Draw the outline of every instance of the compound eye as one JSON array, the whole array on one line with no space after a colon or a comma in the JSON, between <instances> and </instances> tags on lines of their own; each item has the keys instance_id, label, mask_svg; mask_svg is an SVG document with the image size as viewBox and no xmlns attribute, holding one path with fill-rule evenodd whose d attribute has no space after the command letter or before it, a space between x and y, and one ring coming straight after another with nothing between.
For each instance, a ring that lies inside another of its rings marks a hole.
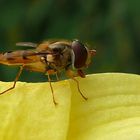
<instances>
[{"instance_id":1,"label":"compound eye","mask_svg":"<svg viewBox=\"0 0 140 140\"><path fill-rule=\"evenodd\" d=\"M72 46L71 46L74 53L74 62L73 63L75 64L73 64L75 68L79 69L80 68L84 67L86 65L86 61L88 56L88 53L86 48L82 43L77 40L75 40L72 42Z\"/></svg>"}]
</instances>

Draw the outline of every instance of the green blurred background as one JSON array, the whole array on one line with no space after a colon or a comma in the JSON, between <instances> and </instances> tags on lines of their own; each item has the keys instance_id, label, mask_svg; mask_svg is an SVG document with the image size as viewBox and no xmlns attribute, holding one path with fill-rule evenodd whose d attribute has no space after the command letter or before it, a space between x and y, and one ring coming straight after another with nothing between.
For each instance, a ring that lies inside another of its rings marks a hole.
<instances>
[{"instance_id":1,"label":"green blurred background","mask_svg":"<svg viewBox=\"0 0 140 140\"><path fill-rule=\"evenodd\" d=\"M90 44L90 47L97 50L97 54L93 61L93 63L87 71L86 69L86 73L118 72L133 73L140 74L140 63L139 65L140 57L140 0L27 0L29 1L14 0L10 1L2 0L0 2L0 51L2 52L19 49L24 49L16 46L15 45L16 42L30 41L31 42L40 42L47 39L58 38L69 39L71 40L76 38L86 43ZM14 79L18 69L17 67L12 67L0 65L0 80L5 81L11 81ZM33 82L47 81L47 77L40 73L37 73L24 71L20 79L20 80Z\"/></svg>"}]
</instances>

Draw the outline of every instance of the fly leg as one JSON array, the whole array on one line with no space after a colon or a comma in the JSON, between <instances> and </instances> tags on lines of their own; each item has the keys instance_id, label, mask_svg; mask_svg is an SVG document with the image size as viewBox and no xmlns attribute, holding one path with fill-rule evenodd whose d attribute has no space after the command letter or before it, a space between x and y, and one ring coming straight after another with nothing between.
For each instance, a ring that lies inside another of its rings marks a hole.
<instances>
[{"instance_id":1,"label":"fly leg","mask_svg":"<svg viewBox=\"0 0 140 140\"><path fill-rule=\"evenodd\" d=\"M60 76L58 72L55 73L56 79L58 81L60 81L59 75Z\"/></svg>"},{"instance_id":2,"label":"fly leg","mask_svg":"<svg viewBox=\"0 0 140 140\"><path fill-rule=\"evenodd\" d=\"M15 88L16 84L16 83L18 80L23 70L23 66L20 66L20 69L17 75L16 74L16 78L15 78L13 86L4 91L0 93L0 95L5 93Z\"/></svg>"},{"instance_id":3,"label":"fly leg","mask_svg":"<svg viewBox=\"0 0 140 140\"><path fill-rule=\"evenodd\" d=\"M48 78L48 82L49 82L52 94L53 98L53 101L55 105L57 105L57 101L56 103L55 98L53 88L51 82L50 76L48 72L47 74Z\"/></svg>"},{"instance_id":4,"label":"fly leg","mask_svg":"<svg viewBox=\"0 0 140 140\"><path fill-rule=\"evenodd\" d=\"M77 86L77 88L81 96L86 100L88 99L88 98L84 96L80 89L79 83L78 80L76 80L73 76L72 79L76 82Z\"/></svg>"},{"instance_id":5,"label":"fly leg","mask_svg":"<svg viewBox=\"0 0 140 140\"><path fill-rule=\"evenodd\" d=\"M88 98L84 96L80 89L79 83L77 79L75 79L75 76L77 76L72 70L68 69L66 71L66 75L72 79L76 82L78 91L83 98L85 100L89 99Z\"/></svg>"}]
</instances>

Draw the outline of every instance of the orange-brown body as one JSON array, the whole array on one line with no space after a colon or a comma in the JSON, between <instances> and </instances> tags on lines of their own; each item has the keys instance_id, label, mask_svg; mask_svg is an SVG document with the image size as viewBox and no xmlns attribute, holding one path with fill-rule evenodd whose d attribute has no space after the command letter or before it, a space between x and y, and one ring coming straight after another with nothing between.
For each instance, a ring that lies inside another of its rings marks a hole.
<instances>
[{"instance_id":1,"label":"orange-brown body","mask_svg":"<svg viewBox=\"0 0 140 140\"><path fill-rule=\"evenodd\" d=\"M47 41L42 43L38 45L33 43L27 42L23 42L17 43L17 45L22 46L27 46L32 47L32 49L24 50L13 51L0 54L0 63L2 64L9 65L20 66L21 68L15 80L14 85L13 87L1 93L2 94L10 90L15 87L15 84L19 77L23 69L23 68L32 71L47 73L51 88L53 94L53 90L51 85L51 81L49 77L50 74L56 74L62 71L63 70L65 70L68 76L76 81L78 86L78 90L85 100L86 99L81 92L79 88L79 85L77 81L77 80L73 78L76 76L86 77L82 71L83 68L86 67L85 68L90 64L91 58L96 52L95 50L90 50L77 40L73 41L66 41L60 40L58 41ZM77 70L77 73L73 72L73 68ZM53 98L54 103L56 103L54 99L54 95Z\"/></svg>"}]
</instances>

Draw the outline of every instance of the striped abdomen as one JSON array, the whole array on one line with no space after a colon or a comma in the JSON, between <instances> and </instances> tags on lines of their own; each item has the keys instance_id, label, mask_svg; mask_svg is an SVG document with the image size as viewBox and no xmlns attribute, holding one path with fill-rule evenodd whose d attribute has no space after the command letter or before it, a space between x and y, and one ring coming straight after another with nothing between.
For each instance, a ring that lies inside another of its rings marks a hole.
<instances>
[{"instance_id":1,"label":"striped abdomen","mask_svg":"<svg viewBox=\"0 0 140 140\"><path fill-rule=\"evenodd\" d=\"M20 65L28 63L32 63L40 60L40 57L34 54L37 53L33 51L29 51L19 50L21 51L17 51L7 52L2 54L1 52L0 57L0 62L1 64L12 65Z\"/></svg>"}]
</instances>

